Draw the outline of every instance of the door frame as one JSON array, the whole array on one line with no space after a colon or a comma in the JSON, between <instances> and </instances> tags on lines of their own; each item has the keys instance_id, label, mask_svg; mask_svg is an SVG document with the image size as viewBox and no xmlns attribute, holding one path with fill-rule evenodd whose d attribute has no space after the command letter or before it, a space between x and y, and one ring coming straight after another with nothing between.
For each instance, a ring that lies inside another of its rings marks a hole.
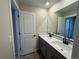
<instances>
[{"instance_id":1,"label":"door frame","mask_svg":"<svg viewBox=\"0 0 79 59\"><path fill-rule=\"evenodd\" d=\"M23 17L24 19L23 13L28 13L34 15L34 28L35 26L34 31L35 36L36 34L36 14L32 12L24 11L20 10L20 28L21 36L20 34L21 38L21 42L23 38L23 32L22 34L23 30L22 28L24 27L22 27L23 23ZM33 50L36 51L38 49ZM23 55L22 51L21 54L22 55ZM22 49L22 44L21 47ZM36 38L36 40L37 40L37 39Z\"/></svg>"}]
</instances>

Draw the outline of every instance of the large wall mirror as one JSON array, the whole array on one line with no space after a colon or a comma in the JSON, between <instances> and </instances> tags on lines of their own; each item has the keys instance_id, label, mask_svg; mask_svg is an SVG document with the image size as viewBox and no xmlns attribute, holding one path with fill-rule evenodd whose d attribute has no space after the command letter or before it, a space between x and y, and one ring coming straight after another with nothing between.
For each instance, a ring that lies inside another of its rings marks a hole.
<instances>
[{"instance_id":1,"label":"large wall mirror","mask_svg":"<svg viewBox=\"0 0 79 59\"><path fill-rule=\"evenodd\" d=\"M76 2L56 12L57 19L56 19L56 27L52 27L54 25L54 23L52 24L51 22L53 21L50 21L50 19L48 20L48 32L52 32L58 35L62 36L67 38L69 38L71 39L74 40L75 37L75 31L76 31L76 16L77 16L77 7L78 7L78 3ZM50 31L49 29L52 29L53 30L54 29L54 31ZM54 28L55 28L55 29Z\"/></svg>"}]
</instances>

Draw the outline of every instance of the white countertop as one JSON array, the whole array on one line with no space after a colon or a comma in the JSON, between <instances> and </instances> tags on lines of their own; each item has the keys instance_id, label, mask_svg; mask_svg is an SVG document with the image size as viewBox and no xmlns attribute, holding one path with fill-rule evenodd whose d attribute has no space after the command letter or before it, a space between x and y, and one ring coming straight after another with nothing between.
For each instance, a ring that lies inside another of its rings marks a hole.
<instances>
[{"instance_id":1,"label":"white countertop","mask_svg":"<svg viewBox=\"0 0 79 59\"><path fill-rule=\"evenodd\" d=\"M67 45L62 43L62 41L57 39L53 37L49 37L49 35L45 33L40 33L39 36L43 39L50 45L54 48L61 54L66 58L69 59L71 59L72 53L72 48L73 46L71 44Z\"/></svg>"}]
</instances>

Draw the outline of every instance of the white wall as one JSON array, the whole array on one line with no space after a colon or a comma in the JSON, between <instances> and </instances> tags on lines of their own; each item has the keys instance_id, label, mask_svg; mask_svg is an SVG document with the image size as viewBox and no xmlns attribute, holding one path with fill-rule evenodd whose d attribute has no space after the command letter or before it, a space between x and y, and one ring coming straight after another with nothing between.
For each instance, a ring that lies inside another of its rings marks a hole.
<instances>
[{"instance_id":1,"label":"white wall","mask_svg":"<svg viewBox=\"0 0 79 59\"><path fill-rule=\"evenodd\" d=\"M48 10L43 8L33 7L24 5L20 5L21 12L22 11L35 13L36 17L36 32L39 33L43 32L47 32L47 18Z\"/></svg>"},{"instance_id":2,"label":"white wall","mask_svg":"<svg viewBox=\"0 0 79 59\"><path fill-rule=\"evenodd\" d=\"M10 6L11 8L11 4L10 0L0 0L0 59L14 59L13 47L12 42L12 37L11 39L12 35L11 30L12 32L11 27L11 19L10 14L11 16L11 11Z\"/></svg>"}]
</instances>

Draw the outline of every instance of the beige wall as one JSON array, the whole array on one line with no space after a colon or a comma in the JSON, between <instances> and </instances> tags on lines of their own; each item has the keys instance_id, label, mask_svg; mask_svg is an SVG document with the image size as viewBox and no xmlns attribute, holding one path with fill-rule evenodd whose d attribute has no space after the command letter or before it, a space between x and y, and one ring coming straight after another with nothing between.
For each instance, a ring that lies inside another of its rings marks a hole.
<instances>
[{"instance_id":1,"label":"beige wall","mask_svg":"<svg viewBox=\"0 0 79 59\"><path fill-rule=\"evenodd\" d=\"M36 17L36 32L39 33L43 32L47 32L47 18L48 10L47 9L34 7L24 5L20 5L21 12L22 11L31 12L35 13Z\"/></svg>"},{"instance_id":2,"label":"beige wall","mask_svg":"<svg viewBox=\"0 0 79 59\"><path fill-rule=\"evenodd\" d=\"M10 15L11 8L10 10L11 3L10 5L10 0L0 0L0 59L14 59L14 56L12 46L11 32L11 26L10 22L11 24L10 20L11 22L11 16L10 18L11 13Z\"/></svg>"},{"instance_id":3,"label":"beige wall","mask_svg":"<svg viewBox=\"0 0 79 59\"><path fill-rule=\"evenodd\" d=\"M48 32L55 32L56 34L57 30L57 19L58 19L57 15L53 12L51 13L49 13L48 26Z\"/></svg>"}]
</instances>

